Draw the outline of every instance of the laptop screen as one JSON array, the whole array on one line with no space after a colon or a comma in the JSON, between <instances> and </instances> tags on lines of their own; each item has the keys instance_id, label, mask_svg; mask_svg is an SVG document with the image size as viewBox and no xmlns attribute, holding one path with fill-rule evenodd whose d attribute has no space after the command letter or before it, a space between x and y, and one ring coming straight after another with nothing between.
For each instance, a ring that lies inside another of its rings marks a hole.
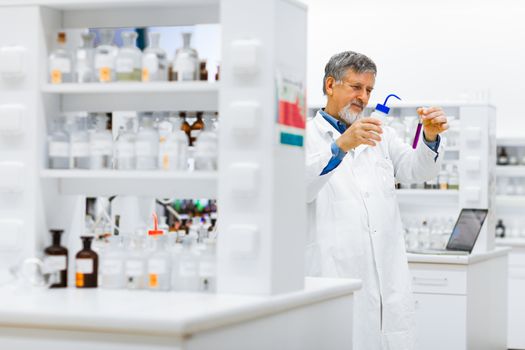
<instances>
[{"instance_id":1,"label":"laptop screen","mask_svg":"<svg viewBox=\"0 0 525 350\"><path fill-rule=\"evenodd\" d=\"M447 250L455 250L472 252L475 243L480 232L488 212L488 209L462 209L459 217L455 225L446 247Z\"/></svg>"}]
</instances>

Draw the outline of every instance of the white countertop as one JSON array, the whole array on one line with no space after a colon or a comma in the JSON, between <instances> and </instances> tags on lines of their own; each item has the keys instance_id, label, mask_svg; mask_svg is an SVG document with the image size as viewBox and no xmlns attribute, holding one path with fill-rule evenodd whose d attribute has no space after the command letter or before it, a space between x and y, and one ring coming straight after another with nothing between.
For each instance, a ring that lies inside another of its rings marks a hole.
<instances>
[{"instance_id":1,"label":"white countertop","mask_svg":"<svg viewBox=\"0 0 525 350\"><path fill-rule=\"evenodd\" d=\"M524 247L525 249L525 238L496 238L495 243L497 246L506 247Z\"/></svg>"},{"instance_id":2,"label":"white countertop","mask_svg":"<svg viewBox=\"0 0 525 350\"><path fill-rule=\"evenodd\" d=\"M22 288L13 286L0 287L0 326L48 329L82 330L152 335L185 336L201 331L233 324L278 313L323 301L352 294L362 286L360 280L313 278L306 278L305 290L273 296L248 296L244 295L138 291L96 289L90 290L81 290L73 288L57 289Z\"/></svg>"},{"instance_id":3,"label":"white countertop","mask_svg":"<svg viewBox=\"0 0 525 350\"><path fill-rule=\"evenodd\" d=\"M474 253L470 255L444 255L422 254L417 254L407 253L408 261L410 263L424 263L447 264L452 264L467 265L476 263L488 260L497 257L505 255L509 253L511 249L504 247L498 247L493 250L488 252Z\"/></svg>"}]
</instances>

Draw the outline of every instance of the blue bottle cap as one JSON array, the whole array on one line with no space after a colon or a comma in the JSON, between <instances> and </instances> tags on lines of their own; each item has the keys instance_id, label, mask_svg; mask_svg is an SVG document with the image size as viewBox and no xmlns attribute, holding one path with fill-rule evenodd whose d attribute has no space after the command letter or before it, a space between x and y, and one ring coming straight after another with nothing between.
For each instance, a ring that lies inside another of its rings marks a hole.
<instances>
[{"instance_id":1,"label":"blue bottle cap","mask_svg":"<svg viewBox=\"0 0 525 350\"><path fill-rule=\"evenodd\" d=\"M394 97L398 99L398 100L402 100L398 96L394 94L391 94L387 96L383 104L377 104L375 109L385 114L388 114L390 110L390 108L386 106L387 102L390 97Z\"/></svg>"}]
</instances>

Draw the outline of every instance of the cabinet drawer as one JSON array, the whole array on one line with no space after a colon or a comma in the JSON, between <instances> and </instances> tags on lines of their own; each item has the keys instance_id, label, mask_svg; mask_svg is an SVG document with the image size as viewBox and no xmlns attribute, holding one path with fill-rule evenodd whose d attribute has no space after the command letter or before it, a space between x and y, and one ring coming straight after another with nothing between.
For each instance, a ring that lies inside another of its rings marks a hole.
<instances>
[{"instance_id":1,"label":"cabinet drawer","mask_svg":"<svg viewBox=\"0 0 525 350\"><path fill-rule=\"evenodd\" d=\"M461 266L457 266L438 264L409 264L411 273L412 286L414 293L426 293L443 294L466 295L467 289L467 276L465 268Z\"/></svg>"}]
</instances>

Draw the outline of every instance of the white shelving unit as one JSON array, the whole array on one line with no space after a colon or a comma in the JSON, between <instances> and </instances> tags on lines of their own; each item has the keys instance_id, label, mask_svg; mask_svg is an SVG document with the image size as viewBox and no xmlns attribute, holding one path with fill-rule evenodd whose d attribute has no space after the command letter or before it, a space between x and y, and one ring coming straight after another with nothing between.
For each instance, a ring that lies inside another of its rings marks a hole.
<instances>
[{"instance_id":1,"label":"white shelving unit","mask_svg":"<svg viewBox=\"0 0 525 350\"><path fill-rule=\"evenodd\" d=\"M58 186L58 192L62 195L80 195L90 197L119 195L152 196L160 198L217 198L218 172L173 172L151 171L120 171L108 170L102 171L80 170L42 170L41 179L52 181Z\"/></svg>"},{"instance_id":2,"label":"white shelving unit","mask_svg":"<svg viewBox=\"0 0 525 350\"><path fill-rule=\"evenodd\" d=\"M497 219L502 219L503 223L506 227L506 234L505 238L496 238L496 245L503 247L509 247L512 249L509 256L508 269L508 284L509 288L508 301L508 324L507 347L514 349L525 349L525 335L523 331L523 325L525 322L525 294L525 235L523 237L525 220L523 215L525 208L525 195L513 194L515 195L508 195L498 194L496 197L496 211ZM525 165L506 165L496 167L497 181L525 181ZM505 138L496 140L498 148L505 147L509 155L525 154L525 138ZM508 190L498 183L498 189Z\"/></svg>"},{"instance_id":3,"label":"white shelving unit","mask_svg":"<svg viewBox=\"0 0 525 350\"><path fill-rule=\"evenodd\" d=\"M220 83L196 82L190 82L140 83L116 83L106 84L102 83L82 84L75 84L71 83L58 85L44 84L41 89L45 95L59 96L61 111L73 111L86 110L96 112L101 112L119 110L132 111L141 110L145 111L154 110L218 110L218 96Z\"/></svg>"},{"instance_id":4,"label":"white shelving unit","mask_svg":"<svg viewBox=\"0 0 525 350\"><path fill-rule=\"evenodd\" d=\"M304 246L306 231L306 208L304 178L303 128L287 125L274 114L285 97L279 87L284 82L305 96L306 54L306 5L293 0L69 0L7 0L0 5L0 115L15 119L15 123L0 123L0 131L19 132L16 138L0 136L0 188L14 191L0 194L0 245L0 260L7 263L9 258L34 256L41 252L50 227L64 228L68 242L77 240L84 227L85 197L91 195L157 196L162 195L217 197L219 203L218 294L205 296L188 293L166 293L161 304L153 293L140 292L140 298L127 291L66 290L63 296L83 305L74 313L55 313L53 308L60 308L62 297L37 291L0 288L0 293L13 302L7 307L0 307L0 341L11 348L32 348L44 341L55 349L121 349L126 348L157 349L169 347L175 349L261 349L270 347L274 339L295 349L319 349L319 343L335 349L351 344L352 292L360 288L360 281L304 281ZM46 170L45 146L48 120L63 111L117 111L214 110L219 109L219 173L185 173ZM46 61L57 31L65 29L194 25L192 24L221 23L221 83L98 84L50 86L47 82ZM110 319L95 310L110 310L103 305L109 300L117 303L115 311L145 306L132 315L119 317L109 334L92 326ZM151 320L155 324L177 324L174 330L135 332L132 324L146 324ZM69 246L71 271L78 243ZM37 322L28 322L27 314L35 321L45 320L46 330ZM22 236L14 246L6 237ZM328 330L324 325L333 323L345 326ZM172 305L184 305L185 314L180 314L181 309ZM72 331L86 336L71 337ZM210 330L210 321L219 326ZM214 307L203 308L202 301ZM265 309L264 316L256 310Z\"/></svg>"}]
</instances>

